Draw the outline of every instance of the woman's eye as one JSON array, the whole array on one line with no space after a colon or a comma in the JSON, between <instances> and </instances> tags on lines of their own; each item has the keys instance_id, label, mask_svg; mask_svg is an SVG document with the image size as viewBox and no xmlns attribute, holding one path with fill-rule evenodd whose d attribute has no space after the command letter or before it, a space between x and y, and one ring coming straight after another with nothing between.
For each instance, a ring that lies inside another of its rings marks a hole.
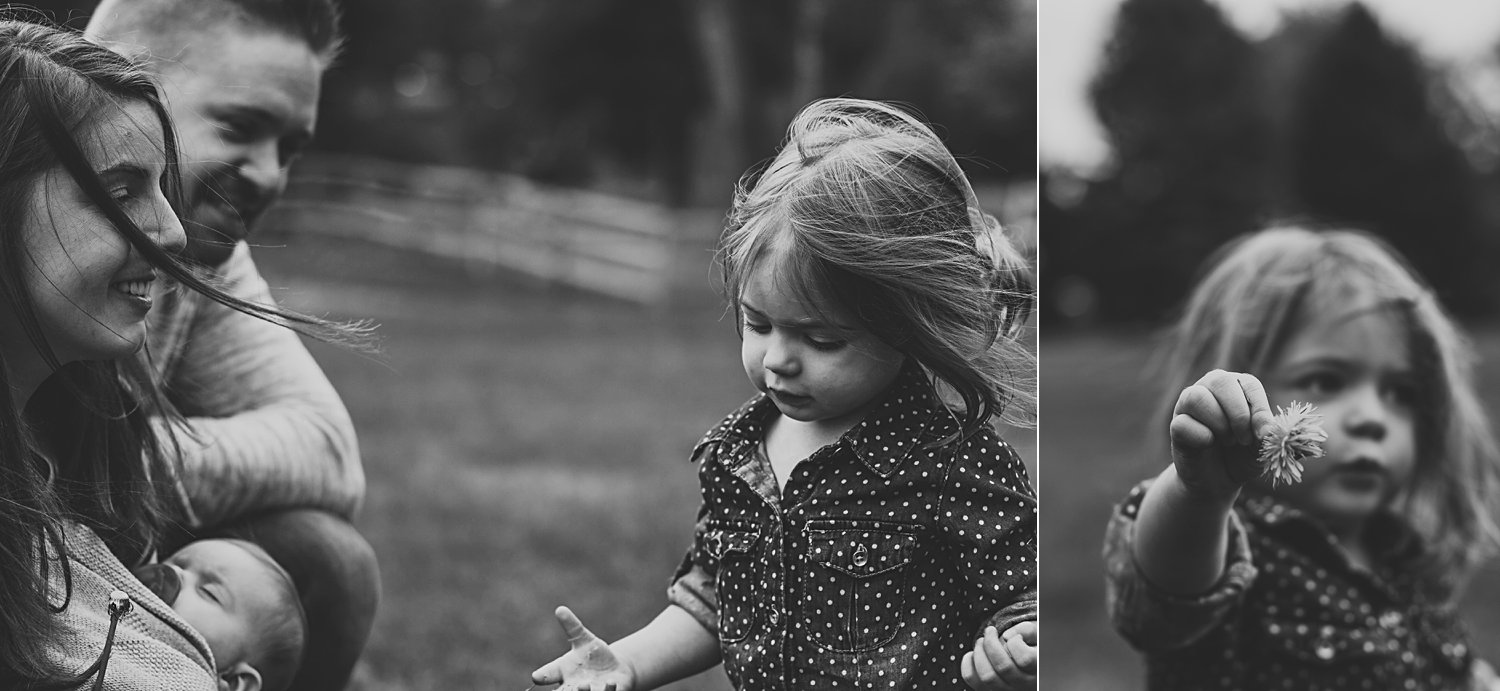
<instances>
[{"instance_id":1,"label":"woman's eye","mask_svg":"<svg viewBox=\"0 0 1500 691\"><path fill-rule=\"evenodd\" d=\"M110 189L109 193L112 199L118 204L122 204L129 200L133 196L129 187L124 185L120 185Z\"/></svg>"}]
</instances>

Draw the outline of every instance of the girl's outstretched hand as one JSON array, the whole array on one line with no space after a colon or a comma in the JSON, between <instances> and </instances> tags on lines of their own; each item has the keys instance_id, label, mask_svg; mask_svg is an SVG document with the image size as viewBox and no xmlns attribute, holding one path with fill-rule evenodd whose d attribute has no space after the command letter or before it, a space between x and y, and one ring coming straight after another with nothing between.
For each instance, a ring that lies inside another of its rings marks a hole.
<instances>
[{"instance_id":1,"label":"girl's outstretched hand","mask_svg":"<svg viewBox=\"0 0 1500 691\"><path fill-rule=\"evenodd\" d=\"M1169 430L1173 460L1178 476L1188 489L1218 498L1232 497L1242 486L1261 472L1257 459L1260 430L1273 418L1265 390L1260 381L1250 374L1213 370L1182 391L1174 408Z\"/></svg>"},{"instance_id":2,"label":"girl's outstretched hand","mask_svg":"<svg viewBox=\"0 0 1500 691\"><path fill-rule=\"evenodd\" d=\"M537 685L563 684L557 691L631 691L635 686L635 672L628 663L617 656L608 644L588 630L567 606L559 606L555 611L555 615L567 636L570 644L570 651L533 672L532 681Z\"/></svg>"},{"instance_id":3,"label":"girl's outstretched hand","mask_svg":"<svg viewBox=\"0 0 1500 691\"><path fill-rule=\"evenodd\" d=\"M1014 625L1001 634L993 627L987 627L984 636L977 642L973 651L966 653L961 662L961 676L965 683L976 691L1033 691L1037 689L1038 629L1036 622L1027 621Z\"/></svg>"}]
</instances>

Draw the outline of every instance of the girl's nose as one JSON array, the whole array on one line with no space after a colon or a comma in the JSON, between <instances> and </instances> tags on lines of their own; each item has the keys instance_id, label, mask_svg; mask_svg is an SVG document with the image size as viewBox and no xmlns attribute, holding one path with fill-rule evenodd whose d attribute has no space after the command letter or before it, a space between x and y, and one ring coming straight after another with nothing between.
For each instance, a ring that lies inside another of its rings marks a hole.
<instances>
[{"instance_id":1,"label":"girl's nose","mask_svg":"<svg viewBox=\"0 0 1500 691\"><path fill-rule=\"evenodd\" d=\"M772 337L767 347L763 361L763 367L779 376L786 377L795 376L799 370L798 362L792 348L786 343L784 338Z\"/></svg>"},{"instance_id":2,"label":"girl's nose","mask_svg":"<svg viewBox=\"0 0 1500 691\"><path fill-rule=\"evenodd\" d=\"M1376 386L1364 386L1352 392L1353 399L1349 409L1344 418L1344 428L1349 436L1370 439L1377 441L1383 440L1387 432L1386 420L1388 412Z\"/></svg>"}]
</instances>

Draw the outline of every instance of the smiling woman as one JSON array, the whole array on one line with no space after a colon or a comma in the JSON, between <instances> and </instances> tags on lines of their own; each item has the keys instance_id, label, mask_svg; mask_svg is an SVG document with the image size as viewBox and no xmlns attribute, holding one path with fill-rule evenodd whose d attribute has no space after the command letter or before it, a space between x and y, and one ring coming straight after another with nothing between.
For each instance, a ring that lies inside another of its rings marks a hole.
<instances>
[{"instance_id":1,"label":"smiling woman","mask_svg":"<svg viewBox=\"0 0 1500 691\"><path fill-rule=\"evenodd\" d=\"M200 636L127 570L150 556L163 527L173 520L167 499L175 490L174 439L157 437L148 421L151 414L171 414L149 383L127 387L121 369L142 366L152 283L165 278L253 316L337 337L344 332L339 325L235 299L207 284L176 257L186 240L176 211L179 186L175 135L153 81L135 64L70 32L0 17L0 165L0 391L0 543L0 687L203 690L217 688L214 655Z\"/></svg>"}]
</instances>

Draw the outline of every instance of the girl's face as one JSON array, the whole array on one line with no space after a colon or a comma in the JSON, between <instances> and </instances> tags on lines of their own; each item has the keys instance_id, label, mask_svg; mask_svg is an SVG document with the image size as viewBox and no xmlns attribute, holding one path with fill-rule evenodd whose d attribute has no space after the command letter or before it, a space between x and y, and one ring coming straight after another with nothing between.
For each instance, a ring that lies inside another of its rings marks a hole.
<instances>
[{"instance_id":1,"label":"girl's face","mask_svg":"<svg viewBox=\"0 0 1500 691\"><path fill-rule=\"evenodd\" d=\"M742 364L755 388L769 395L784 416L802 422L817 423L820 427L840 432L854 426L899 373L905 356L869 333L852 325L856 323L843 309L816 309L796 295L792 295L774 279L775 260L768 258L758 262L746 281L739 301L742 314Z\"/></svg>"},{"instance_id":2,"label":"girl's face","mask_svg":"<svg viewBox=\"0 0 1500 691\"><path fill-rule=\"evenodd\" d=\"M60 164L29 182L22 208L21 228L24 255L21 259L25 282L43 332L60 361L112 359L133 353L145 343L145 317L152 304L150 288L157 276L152 266L142 258ZM170 251L179 251L185 242L184 231L161 189L165 160L163 134L155 113L145 103L131 103L107 112L81 127L77 135L82 150L107 191L142 230ZM0 314L8 329L14 326L15 314Z\"/></svg>"},{"instance_id":3,"label":"girl's face","mask_svg":"<svg viewBox=\"0 0 1500 691\"><path fill-rule=\"evenodd\" d=\"M1316 405L1328 437L1323 458L1304 461L1303 482L1271 490L1288 502L1338 528L1357 527L1411 479L1416 457L1415 380L1405 328L1391 311L1366 307L1345 311L1331 318L1299 316L1291 337L1263 380L1272 404L1284 406L1296 399Z\"/></svg>"}]
</instances>

